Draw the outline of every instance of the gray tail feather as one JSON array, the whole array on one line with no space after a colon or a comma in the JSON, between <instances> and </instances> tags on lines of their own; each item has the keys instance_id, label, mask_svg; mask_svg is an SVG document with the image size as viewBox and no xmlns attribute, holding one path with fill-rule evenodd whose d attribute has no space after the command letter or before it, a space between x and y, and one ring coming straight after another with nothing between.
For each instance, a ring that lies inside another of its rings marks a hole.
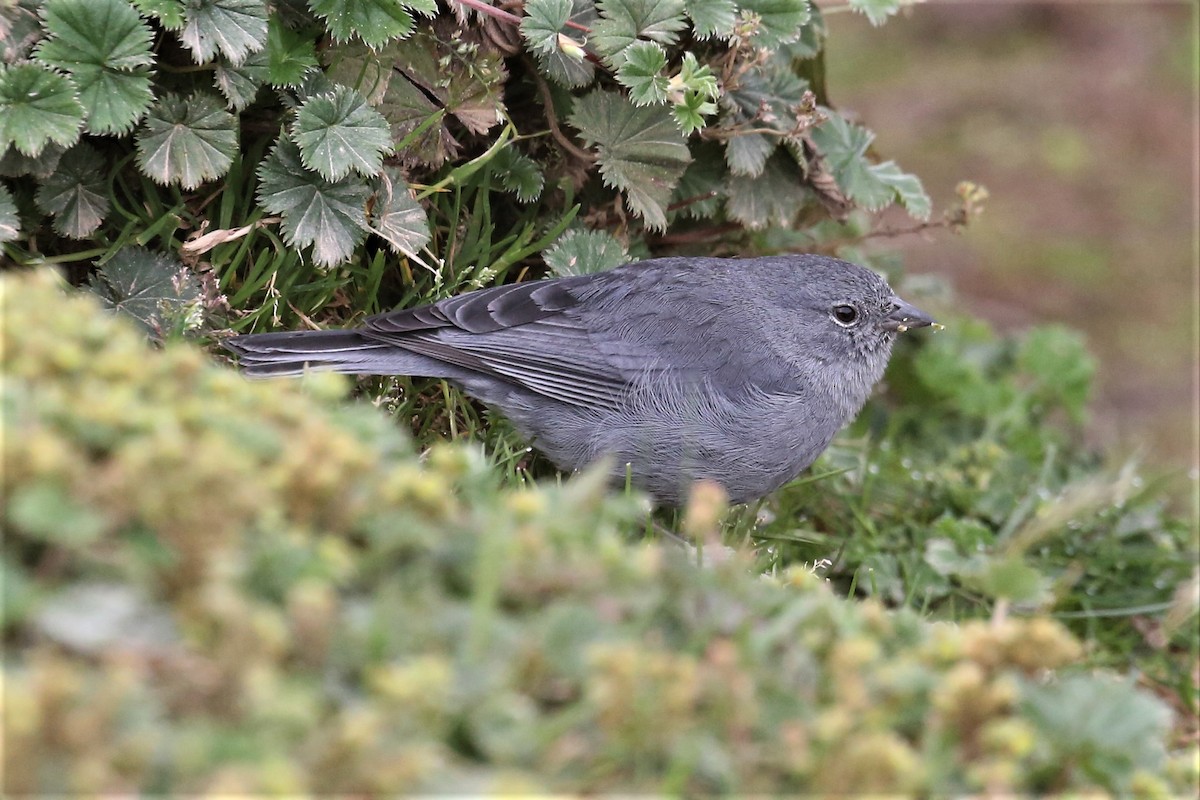
<instances>
[{"instance_id":1,"label":"gray tail feather","mask_svg":"<svg viewBox=\"0 0 1200 800\"><path fill-rule=\"evenodd\" d=\"M245 374L256 377L300 375L306 371L334 371L347 374L412 375L438 377L445 368L439 369L435 360L405 351L393 345L374 341L353 330L330 330L326 331L301 331L244 335L225 340L222 345L235 353Z\"/></svg>"}]
</instances>

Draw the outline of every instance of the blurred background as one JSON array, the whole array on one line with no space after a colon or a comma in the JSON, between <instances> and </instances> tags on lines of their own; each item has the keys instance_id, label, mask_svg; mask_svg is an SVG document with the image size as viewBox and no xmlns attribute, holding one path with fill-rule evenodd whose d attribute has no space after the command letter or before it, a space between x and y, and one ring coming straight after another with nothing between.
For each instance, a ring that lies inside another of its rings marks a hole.
<instances>
[{"instance_id":1,"label":"blurred background","mask_svg":"<svg viewBox=\"0 0 1200 800\"><path fill-rule=\"evenodd\" d=\"M959 237L943 231L879 241L876 246L901 250L908 275L938 274L954 288L966 312L983 317L1000 330L1018 330L1037 323L1062 322L1083 331L1100 364L1090 433L1097 444L1118 456L1139 455L1152 472L1196 470L1196 287L1197 7L1193 2L1127 3L927 2L874 29L862 15L833 12L826 17L830 32L826 66L832 103L877 132L876 151L921 177L935 202L935 215L953 203L960 179L984 184L991 194L982 216ZM912 224L899 213L885 221L903 228ZM823 0L826 10L844 3Z\"/></svg>"}]
</instances>

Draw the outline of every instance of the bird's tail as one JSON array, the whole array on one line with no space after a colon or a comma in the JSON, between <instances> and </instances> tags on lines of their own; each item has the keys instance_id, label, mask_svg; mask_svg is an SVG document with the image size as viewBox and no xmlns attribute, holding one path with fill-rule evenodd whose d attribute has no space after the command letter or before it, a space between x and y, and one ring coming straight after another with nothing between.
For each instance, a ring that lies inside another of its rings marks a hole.
<instances>
[{"instance_id":1,"label":"bird's tail","mask_svg":"<svg viewBox=\"0 0 1200 800\"><path fill-rule=\"evenodd\" d=\"M299 375L306 371L334 371L347 374L382 374L437 376L439 371L434 360L414 353L408 353L393 345L372 340L353 330L323 330L254 334L235 337L222 342L223 346L235 353L245 374L255 377Z\"/></svg>"}]
</instances>

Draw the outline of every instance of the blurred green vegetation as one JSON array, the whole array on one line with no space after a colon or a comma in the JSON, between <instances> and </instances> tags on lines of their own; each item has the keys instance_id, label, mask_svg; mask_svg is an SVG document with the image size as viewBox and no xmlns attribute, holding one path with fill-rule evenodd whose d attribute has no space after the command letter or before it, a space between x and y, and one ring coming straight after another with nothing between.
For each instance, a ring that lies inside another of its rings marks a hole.
<instances>
[{"instance_id":1,"label":"blurred green vegetation","mask_svg":"<svg viewBox=\"0 0 1200 800\"><path fill-rule=\"evenodd\" d=\"M636 498L608 494L596 473L536 489L511 488L473 447L437 445L420 460L405 436L371 407L342 400L346 381L330 375L301 382L246 382L186 342L151 351L135 327L43 272L3 275L3 453L6 470L3 634L21 649L4 660L5 786L6 793L585 792L907 794L1090 792L1171 796L1196 781L1196 753L1172 744L1170 708L1131 680L1075 667L1084 648L1062 625L1044 616L938 623L875 599L847 600L810 569L792 564L767 579L754 575L752 550L702 570L676 545L629 541L647 514ZM1072 352L1053 331L1018 357L1049 374L1043 350ZM688 531L717 529L720 503L689 508Z\"/></svg>"},{"instance_id":2,"label":"blurred green vegetation","mask_svg":"<svg viewBox=\"0 0 1200 800\"><path fill-rule=\"evenodd\" d=\"M1008 333L1053 320L1083 333L1099 362L1089 435L1093 444L1140 455L1150 471L1178 474L1170 491L1184 510L1200 515L1195 412L1198 300L1196 296L1195 111L1200 55L1195 4L929 3L876 29L854 14L830 15L826 64L832 101L858 121L886 133L886 151L921 176L935 202L951 197L956 183L965 178L985 184L992 194L986 210L964 237L890 237L875 246L903 254L911 271L939 275L954 285L964 307ZM893 228L909 227L905 219L893 218Z\"/></svg>"}]
</instances>

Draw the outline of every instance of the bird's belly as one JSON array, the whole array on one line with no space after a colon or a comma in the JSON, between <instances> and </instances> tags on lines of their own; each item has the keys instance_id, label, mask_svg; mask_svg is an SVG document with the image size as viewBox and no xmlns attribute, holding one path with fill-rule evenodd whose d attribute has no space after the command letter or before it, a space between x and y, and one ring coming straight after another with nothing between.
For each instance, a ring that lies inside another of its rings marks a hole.
<instances>
[{"instance_id":1,"label":"bird's belly","mask_svg":"<svg viewBox=\"0 0 1200 800\"><path fill-rule=\"evenodd\" d=\"M564 469L577 469L602 458L611 460L614 481L619 483L631 476L634 484L668 505L678 505L685 501L694 480L711 479L724 487L732 502L743 502L763 496L799 475L827 446L845 419L812 412L812 407L797 398L758 398L746 402L708 401L700 403L634 404L627 408L603 414L588 412L535 421L531 433L537 446Z\"/></svg>"}]
</instances>

